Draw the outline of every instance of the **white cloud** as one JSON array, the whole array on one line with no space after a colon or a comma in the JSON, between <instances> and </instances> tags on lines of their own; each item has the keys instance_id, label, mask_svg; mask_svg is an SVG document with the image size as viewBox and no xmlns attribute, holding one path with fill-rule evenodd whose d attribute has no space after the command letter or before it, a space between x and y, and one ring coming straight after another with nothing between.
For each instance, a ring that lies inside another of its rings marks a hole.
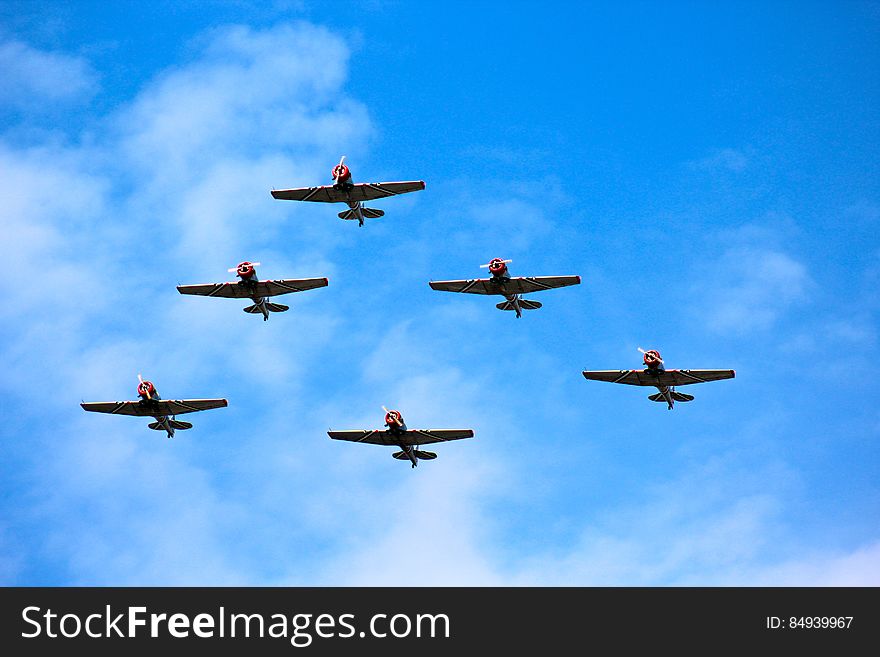
<instances>
[{"instance_id":1,"label":"white cloud","mask_svg":"<svg viewBox=\"0 0 880 657\"><path fill-rule=\"evenodd\" d=\"M443 467L422 466L413 471L403 462L392 463L400 472L385 486L361 492L358 502L365 508L359 515L360 526L350 536L347 548L327 559L318 575L322 583L333 585L410 586L414 585L459 586L504 585L504 578L496 571L489 522L483 517L478 499L492 493L494 487L491 462L467 456L474 451L463 445L449 444L437 449ZM390 451L373 448L369 457L389 460ZM338 449L357 449L364 446L339 444ZM342 504L352 504L354 500L349 499Z\"/></svg>"},{"instance_id":2,"label":"white cloud","mask_svg":"<svg viewBox=\"0 0 880 657\"><path fill-rule=\"evenodd\" d=\"M241 26L219 29L211 34L204 56L187 65L167 71L141 93L133 104L118 116L118 127L122 135L124 149L138 173L147 176L140 184L179 187L198 182L215 161L226 164L265 158L267 154L285 153L289 157L313 159L330 151L336 158L344 145L350 148L363 143L371 131L364 107L341 94L340 88L346 76L349 52L344 40L323 29L303 23L259 31ZM263 178L262 185L266 194L271 182ZM291 180L296 170L290 166Z\"/></svg>"},{"instance_id":3,"label":"white cloud","mask_svg":"<svg viewBox=\"0 0 880 657\"><path fill-rule=\"evenodd\" d=\"M725 581L723 585L768 586L818 586L827 587L880 586L880 542L871 542L850 551L824 552L815 553L803 558L796 558Z\"/></svg>"},{"instance_id":4,"label":"white cloud","mask_svg":"<svg viewBox=\"0 0 880 657\"><path fill-rule=\"evenodd\" d=\"M114 111L105 121L112 128L87 141L88 148L59 144L26 150L0 144L5 199L0 218L9 246L6 262L22 280L40 282L7 287L2 308L6 321L3 332L4 393L23 423L57 423L55 430L34 429L27 478L37 502L30 512L46 526L45 553L72 582L89 584L244 583L258 577L245 564L247 556L229 548L251 518L218 482L199 440L211 426L212 449L248 455L255 436L240 436L219 417L197 417L194 429L171 442L145 429L143 421L81 413L79 399L130 399L138 371L155 381L164 396L229 396L230 408L215 412L243 427L242 400L259 394L267 410L265 424L285 427L322 345L333 337L334 320L320 309L319 290L291 296L288 314L264 325L231 300L181 298L174 289L174 283L221 281L239 260L268 254L263 270L273 277L333 275L331 222L298 229L310 247L292 254L272 243L299 208L270 199L272 182L308 184L315 171L327 172L345 144L350 152L364 146L372 130L364 107L343 95L349 53L344 41L324 30L300 23L259 31L234 26L208 35L203 53L186 65L167 70L127 106ZM0 559L6 582L24 571L9 559Z\"/></svg>"},{"instance_id":5,"label":"white cloud","mask_svg":"<svg viewBox=\"0 0 880 657\"><path fill-rule=\"evenodd\" d=\"M406 321L370 298L331 314L321 295L333 294L341 232L352 227L336 221L298 222L309 210L269 199L270 186L318 183L341 153L366 148L372 131L365 107L344 95L348 53L345 41L328 31L300 23L260 31L236 26L208 34L192 62L167 70L106 122L113 127L89 149L59 146L38 151L0 149L4 174L0 190L9 201L0 212L11 245L8 266L54 283L37 293L26 284L6 291L2 355L7 374L3 391L26 423L42 423L29 443L9 441L9 450L28 450L28 492L37 500L31 513L50 529L34 540L57 566L54 582L88 584L598 584L652 584L725 581L731 572L745 573L737 582L750 583L770 576L755 565L779 518L779 497L755 487L730 485L736 474L709 468L693 479L658 487L657 496L598 518L582 518L574 541L527 553L505 549L504 526L491 513L491 502L531 474L507 455L528 436L517 397L502 383L508 368L538 360L504 324L494 340L508 351L497 371L476 372L456 366L455 356L486 343L456 345L448 338L420 333L424 325L466 324L473 333L486 330L485 312L467 304L438 305L434 315ZM783 249L746 244L730 247L702 290L716 329L766 328L804 298L810 281L804 266ZM177 297L173 284L214 281L241 258L260 260L269 276L331 276L331 288L291 296L291 312L266 323L242 313L239 302ZM230 408L194 417L195 428L172 441L146 429L143 420L81 413L79 395L93 399L130 397L138 370L155 381L164 395L229 396ZM412 470L381 448L330 441L325 429L378 426L382 404L401 408L409 424L473 426L477 438L438 447L439 461ZM513 246L521 250L557 232L545 210L523 200L525 193L498 203L465 203L461 212L479 225L462 237L495 256L510 242L510 224L518 226ZM869 547L854 553L782 561L786 581L842 581L858 567L874 567L877 549ZM306 394L326 373L327 357L345 361L345 377L315 394ZM17 584L29 565L20 558L0 557L0 578ZM1 529L0 555L16 549L14 519ZM397 243L393 254L408 268L421 250ZM387 300L401 298L394 279L386 284ZM510 320L488 307L491 320Z\"/></svg>"},{"instance_id":6,"label":"white cloud","mask_svg":"<svg viewBox=\"0 0 880 657\"><path fill-rule=\"evenodd\" d=\"M0 104L5 104L16 108L37 111L46 103L55 104L90 98L97 90L97 76L88 61L82 58L62 53L41 51L19 41L11 40L0 44L0 73L4 81L0 88Z\"/></svg>"},{"instance_id":7,"label":"white cloud","mask_svg":"<svg viewBox=\"0 0 880 657\"><path fill-rule=\"evenodd\" d=\"M482 203L473 207L472 214L479 224L477 229L482 235L483 240L496 250L503 247L509 250L524 251L551 231L552 225L541 207L518 198L508 199Z\"/></svg>"},{"instance_id":8,"label":"white cloud","mask_svg":"<svg viewBox=\"0 0 880 657\"><path fill-rule=\"evenodd\" d=\"M95 441L88 418L80 418L61 435L65 438L56 445L57 457L48 464L47 472L64 485L46 503L52 517L45 548L70 566L72 584L97 585L186 585L210 583L233 585L246 583L247 577L237 570L225 541L231 526L241 523L247 512L241 506L218 495L204 467L190 462L185 437L177 442L175 451L160 434L144 436L144 421L110 424L102 433L102 441ZM72 504L81 510L76 514L68 513Z\"/></svg>"},{"instance_id":9,"label":"white cloud","mask_svg":"<svg viewBox=\"0 0 880 657\"><path fill-rule=\"evenodd\" d=\"M746 333L757 330L768 330L792 306L806 301L811 282L806 266L785 252L756 246L738 246L727 250L714 262L704 261L695 291L698 301L692 313L712 329L724 333Z\"/></svg>"},{"instance_id":10,"label":"white cloud","mask_svg":"<svg viewBox=\"0 0 880 657\"><path fill-rule=\"evenodd\" d=\"M608 510L600 517L592 518L569 548L548 550L529 560L515 578L518 583L534 585L591 585L595 586L709 584L736 568L753 563L756 556L772 540L774 523L778 522L780 503L775 493L766 490L756 473L742 472L735 466L733 456L713 458L701 464L695 464L681 477L647 487L648 497L641 502ZM785 481L786 477L777 469L768 468L766 474L773 473L775 482Z\"/></svg>"},{"instance_id":11,"label":"white cloud","mask_svg":"<svg viewBox=\"0 0 880 657\"><path fill-rule=\"evenodd\" d=\"M21 541L15 539L8 528L5 522L0 525L0 585L6 585L18 581L22 568L26 565L24 555L21 546Z\"/></svg>"},{"instance_id":12,"label":"white cloud","mask_svg":"<svg viewBox=\"0 0 880 657\"><path fill-rule=\"evenodd\" d=\"M880 577L880 543L873 541L847 551L809 550L800 555L792 551L800 549L780 540L786 533L784 491L796 482L788 471L770 463L762 469L742 472L731 453L724 457L711 459L680 477L649 488L650 498L636 504L608 509L599 517L589 519L581 534L567 548L553 547L515 564L501 575L504 584L535 586L876 586ZM498 576L487 568L483 577Z\"/></svg>"}]
</instances>

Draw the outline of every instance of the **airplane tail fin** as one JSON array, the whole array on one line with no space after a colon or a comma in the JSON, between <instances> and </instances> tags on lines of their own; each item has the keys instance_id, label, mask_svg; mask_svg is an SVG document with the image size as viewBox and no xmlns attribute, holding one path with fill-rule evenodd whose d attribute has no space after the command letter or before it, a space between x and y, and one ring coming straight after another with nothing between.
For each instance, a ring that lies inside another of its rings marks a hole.
<instances>
[{"instance_id":1,"label":"airplane tail fin","mask_svg":"<svg viewBox=\"0 0 880 657\"><path fill-rule=\"evenodd\" d=\"M261 310L259 304L256 304L243 308L243 311L250 314L256 314L261 313Z\"/></svg>"},{"instance_id":2,"label":"airplane tail fin","mask_svg":"<svg viewBox=\"0 0 880 657\"><path fill-rule=\"evenodd\" d=\"M153 430L157 430L160 431L165 430L165 428L161 422L156 421L148 424L148 427Z\"/></svg>"},{"instance_id":3,"label":"airplane tail fin","mask_svg":"<svg viewBox=\"0 0 880 657\"><path fill-rule=\"evenodd\" d=\"M519 302L521 308L525 310L532 310L541 308L542 304L539 302L526 299L521 299ZM496 308L509 311L516 310L513 302L505 300L506 301L496 304Z\"/></svg>"},{"instance_id":4,"label":"airplane tail fin","mask_svg":"<svg viewBox=\"0 0 880 657\"><path fill-rule=\"evenodd\" d=\"M399 460L408 460L408 457L405 451L397 451L392 454L392 457Z\"/></svg>"},{"instance_id":5,"label":"airplane tail fin","mask_svg":"<svg viewBox=\"0 0 880 657\"><path fill-rule=\"evenodd\" d=\"M362 207L361 206L360 210L364 218L378 218L384 216L384 210ZM339 219L352 220L360 219L357 210L349 209L338 213Z\"/></svg>"},{"instance_id":6,"label":"airplane tail fin","mask_svg":"<svg viewBox=\"0 0 880 657\"><path fill-rule=\"evenodd\" d=\"M681 402L688 402L693 400L695 398L693 396L688 394L682 393L676 391L672 391L671 394L674 401ZM655 393L657 394L650 395L648 399L655 402L665 402L666 400L662 393Z\"/></svg>"}]
</instances>

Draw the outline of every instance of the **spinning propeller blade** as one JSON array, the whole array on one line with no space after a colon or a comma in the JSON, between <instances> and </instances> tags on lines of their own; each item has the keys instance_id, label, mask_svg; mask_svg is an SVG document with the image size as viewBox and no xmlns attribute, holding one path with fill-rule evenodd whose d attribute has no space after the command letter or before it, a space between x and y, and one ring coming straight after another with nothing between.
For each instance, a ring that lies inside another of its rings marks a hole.
<instances>
[{"instance_id":1,"label":"spinning propeller blade","mask_svg":"<svg viewBox=\"0 0 880 657\"><path fill-rule=\"evenodd\" d=\"M254 268L261 266L261 262L251 262L250 265ZM234 267L227 270L229 273L234 273L238 271L238 266Z\"/></svg>"},{"instance_id":2,"label":"spinning propeller blade","mask_svg":"<svg viewBox=\"0 0 880 657\"><path fill-rule=\"evenodd\" d=\"M638 347L638 351L643 354L648 353L640 347ZM662 358L658 358L659 362L665 364ZM656 349L655 352L656 354Z\"/></svg>"},{"instance_id":3,"label":"spinning propeller blade","mask_svg":"<svg viewBox=\"0 0 880 657\"><path fill-rule=\"evenodd\" d=\"M139 383L138 390L139 394L142 387L143 387L145 382L140 373L139 372L137 376ZM152 392L149 387L146 387L146 393L148 398L152 400Z\"/></svg>"}]
</instances>

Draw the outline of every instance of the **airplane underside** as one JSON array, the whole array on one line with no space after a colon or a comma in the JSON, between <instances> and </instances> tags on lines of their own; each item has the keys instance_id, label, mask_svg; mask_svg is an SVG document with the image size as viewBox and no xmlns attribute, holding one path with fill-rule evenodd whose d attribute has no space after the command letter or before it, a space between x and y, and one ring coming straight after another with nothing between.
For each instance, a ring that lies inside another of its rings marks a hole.
<instances>
[{"instance_id":1,"label":"airplane underside","mask_svg":"<svg viewBox=\"0 0 880 657\"><path fill-rule=\"evenodd\" d=\"M518 295L514 295L508 298L503 302L496 304L496 308L506 311L515 311L517 319L522 316L522 310L532 310L542 308L542 303L528 299L523 299Z\"/></svg>"},{"instance_id":2,"label":"airplane underside","mask_svg":"<svg viewBox=\"0 0 880 657\"><path fill-rule=\"evenodd\" d=\"M262 313L264 317L264 321L268 321L270 312L284 312L290 309L288 306L267 301L266 299L254 299L255 303L253 305L243 308L243 311L250 314Z\"/></svg>"},{"instance_id":3,"label":"airplane underside","mask_svg":"<svg viewBox=\"0 0 880 657\"><path fill-rule=\"evenodd\" d=\"M681 402L688 402L694 399L693 395L682 393L666 387L658 387L660 392L648 396L648 399L655 402L666 402L668 405L668 410L672 410L676 401Z\"/></svg>"},{"instance_id":4,"label":"airplane underside","mask_svg":"<svg viewBox=\"0 0 880 657\"><path fill-rule=\"evenodd\" d=\"M424 451L415 449L411 445L401 446L402 450L392 454L392 457L399 460L410 460L413 468L417 467L418 460L432 460L437 458L437 454L432 452Z\"/></svg>"},{"instance_id":5,"label":"airplane underside","mask_svg":"<svg viewBox=\"0 0 880 657\"><path fill-rule=\"evenodd\" d=\"M184 430L192 428L192 424L184 421L178 421L173 418L166 418L157 418L157 421L153 422L148 425L149 428L155 430L164 430L168 433L168 438L173 438L175 430Z\"/></svg>"},{"instance_id":6,"label":"airplane underside","mask_svg":"<svg viewBox=\"0 0 880 657\"><path fill-rule=\"evenodd\" d=\"M346 220L358 220L360 226L364 226L364 218L378 218L384 216L384 211L365 207L358 202L349 203L349 209L338 213L338 218Z\"/></svg>"}]
</instances>

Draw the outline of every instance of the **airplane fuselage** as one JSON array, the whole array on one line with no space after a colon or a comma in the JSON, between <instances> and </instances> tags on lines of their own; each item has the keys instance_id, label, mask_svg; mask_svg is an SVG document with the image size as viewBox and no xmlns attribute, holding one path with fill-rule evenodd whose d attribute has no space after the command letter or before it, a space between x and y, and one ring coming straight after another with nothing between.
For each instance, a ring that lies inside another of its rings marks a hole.
<instances>
[{"instance_id":1,"label":"airplane fuselage","mask_svg":"<svg viewBox=\"0 0 880 657\"><path fill-rule=\"evenodd\" d=\"M674 404L671 387L665 385L656 384L656 386L668 405L668 409L672 411ZM664 365L660 362L649 366L644 369L645 373L651 376L658 377L666 371Z\"/></svg>"},{"instance_id":2,"label":"airplane fuselage","mask_svg":"<svg viewBox=\"0 0 880 657\"><path fill-rule=\"evenodd\" d=\"M248 290L250 298L259 309L264 317L264 321L268 320L269 316L269 312L266 306L266 298L257 294L256 291L259 280L255 273L254 273L247 277L239 275L240 279L237 284L243 286Z\"/></svg>"},{"instance_id":3,"label":"airplane fuselage","mask_svg":"<svg viewBox=\"0 0 880 657\"><path fill-rule=\"evenodd\" d=\"M415 454L415 450L414 446L410 445L398 445L401 449L406 455L412 463L413 468L417 467L418 459Z\"/></svg>"},{"instance_id":4,"label":"airplane fuselage","mask_svg":"<svg viewBox=\"0 0 880 657\"><path fill-rule=\"evenodd\" d=\"M348 206L356 215L358 219L359 226L363 226L364 222L363 212L361 202L356 200L351 199L351 193L354 188L354 184L350 181L350 177L346 180L341 182L337 182L333 185L334 189L341 191L347 196L345 201Z\"/></svg>"},{"instance_id":5,"label":"airplane fuselage","mask_svg":"<svg viewBox=\"0 0 880 657\"><path fill-rule=\"evenodd\" d=\"M157 403L161 398L154 388L152 394L139 393L141 397L139 403L148 410L153 411L151 414L167 433L169 438L173 438L175 431L170 422L171 418L168 416L158 412L159 405Z\"/></svg>"},{"instance_id":6,"label":"airplane fuselage","mask_svg":"<svg viewBox=\"0 0 880 657\"><path fill-rule=\"evenodd\" d=\"M497 272L493 271L491 281L498 287L498 293L502 295L513 305L517 318L522 317L522 310L520 302L521 295L514 293L509 293L506 288L506 284L511 277L505 265L502 270Z\"/></svg>"},{"instance_id":7,"label":"airplane fuselage","mask_svg":"<svg viewBox=\"0 0 880 657\"><path fill-rule=\"evenodd\" d=\"M396 419L389 417L386 421L386 425L391 436L399 437L403 436L408 430L401 416L397 415ZM405 444L401 441L398 445L412 464L413 468L417 467L418 459L416 455L414 446Z\"/></svg>"}]
</instances>

